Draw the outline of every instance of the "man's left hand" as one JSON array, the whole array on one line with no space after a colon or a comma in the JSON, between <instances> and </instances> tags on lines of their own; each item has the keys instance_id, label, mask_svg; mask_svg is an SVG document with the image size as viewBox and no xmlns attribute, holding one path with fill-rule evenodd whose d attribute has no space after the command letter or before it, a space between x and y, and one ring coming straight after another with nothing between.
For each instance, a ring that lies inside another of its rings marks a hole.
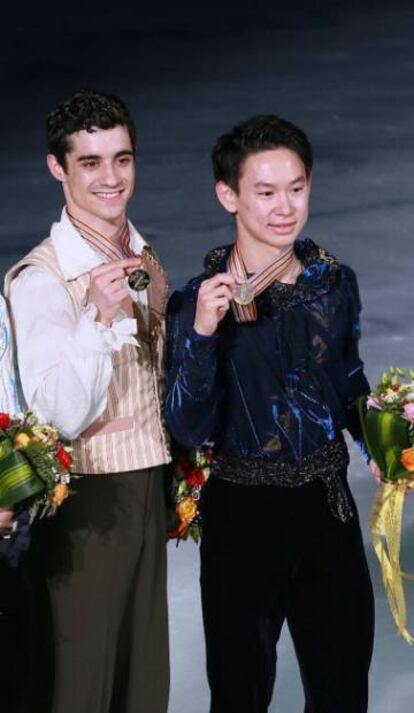
<instances>
[{"instance_id":1,"label":"man's left hand","mask_svg":"<svg viewBox=\"0 0 414 713\"><path fill-rule=\"evenodd\" d=\"M3 536L9 534L11 530L13 522L14 512L12 508L0 508L0 536Z\"/></svg>"},{"instance_id":2,"label":"man's left hand","mask_svg":"<svg viewBox=\"0 0 414 713\"><path fill-rule=\"evenodd\" d=\"M376 462L372 459L369 462L369 467L371 471L372 474L379 484L380 483L381 483L383 479L383 474Z\"/></svg>"}]
</instances>

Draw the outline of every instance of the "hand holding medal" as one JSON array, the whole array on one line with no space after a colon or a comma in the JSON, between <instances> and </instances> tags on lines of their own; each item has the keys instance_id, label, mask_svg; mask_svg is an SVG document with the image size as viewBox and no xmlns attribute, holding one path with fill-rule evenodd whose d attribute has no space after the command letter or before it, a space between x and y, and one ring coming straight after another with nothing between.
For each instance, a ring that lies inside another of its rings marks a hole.
<instances>
[{"instance_id":1,"label":"hand holding medal","mask_svg":"<svg viewBox=\"0 0 414 713\"><path fill-rule=\"evenodd\" d=\"M119 310L124 299L129 296L126 276L133 277L135 274L134 284L139 284L141 290L146 288L141 286L149 281L148 274L142 268L143 259L140 255L106 263L92 270L90 274L90 285L88 295L88 302L92 303L96 306L98 311L96 319L105 325L110 326L115 316ZM138 275L135 273L145 273Z\"/></svg>"},{"instance_id":2,"label":"hand holding medal","mask_svg":"<svg viewBox=\"0 0 414 713\"><path fill-rule=\"evenodd\" d=\"M219 323L224 317L230 306L231 301L233 298L236 285L236 278L232 275L228 273L217 273L214 277L204 280L201 284L198 295L194 327L195 331L199 334L205 336L210 336L215 333Z\"/></svg>"}]
</instances>

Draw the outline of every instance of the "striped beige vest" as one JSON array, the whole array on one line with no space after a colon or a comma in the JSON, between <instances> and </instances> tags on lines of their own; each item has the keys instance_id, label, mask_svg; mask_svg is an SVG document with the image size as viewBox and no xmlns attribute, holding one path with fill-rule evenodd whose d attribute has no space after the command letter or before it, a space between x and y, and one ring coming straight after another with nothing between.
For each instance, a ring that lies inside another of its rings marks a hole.
<instances>
[{"instance_id":1,"label":"striped beige vest","mask_svg":"<svg viewBox=\"0 0 414 713\"><path fill-rule=\"evenodd\" d=\"M162 379L165 345L165 312L168 286L166 276L152 250L147 246L145 255L151 274L151 282L148 291L150 314L147 326L138 308L134 308L139 326L139 348L126 344L118 351L113 351L113 374L109 385L106 408L100 417L72 442L74 460L73 471L84 474L114 473L151 467L169 462L170 458L167 439L162 423L161 404L163 385ZM8 298L10 283L21 270L30 265L46 267L53 272L64 285L71 297L77 311L81 310L85 303L90 279L89 274L84 274L74 280L66 281L61 271L51 238L47 238L10 269L5 278L5 293Z\"/></svg>"}]
</instances>

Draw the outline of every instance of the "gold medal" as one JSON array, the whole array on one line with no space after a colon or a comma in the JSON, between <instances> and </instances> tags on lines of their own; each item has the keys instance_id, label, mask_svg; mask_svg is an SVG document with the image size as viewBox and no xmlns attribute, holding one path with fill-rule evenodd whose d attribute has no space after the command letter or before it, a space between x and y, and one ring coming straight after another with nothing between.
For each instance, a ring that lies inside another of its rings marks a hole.
<instances>
[{"instance_id":1,"label":"gold medal","mask_svg":"<svg viewBox=\"0 0 414 713\"><path fill-rule=\"evenodd\" d=\"M234 288L233 301L240 305L248 305L253 301L255 293L255 289L253 285L247 282L245 282L240 284L236 284Z\"/></svg>"}]
</instances>

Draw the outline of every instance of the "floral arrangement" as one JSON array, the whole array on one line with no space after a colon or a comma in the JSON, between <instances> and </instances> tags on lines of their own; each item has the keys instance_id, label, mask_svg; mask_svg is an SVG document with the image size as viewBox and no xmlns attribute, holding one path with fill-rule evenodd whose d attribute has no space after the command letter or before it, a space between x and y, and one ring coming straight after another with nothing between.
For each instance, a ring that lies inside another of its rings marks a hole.
<instances>
[{"instance_id":1,"label":"floral arrangement","mask_svg":"<svg viewBox=\"0 0 414 713\"><path fill-rule=\"evenodd\" d=\"M69 489L70 475L69 471L72 461L69 448L63 444L56 429L49 425L41 424L32 412L27 412L17 417L12 417L6 413L0 413L0 508L14 507L26 501L30 511L30 519L53 516L60 505L70 493Z\"/></svg>"},{"instance_id":2,"label":"floral arrangement","mask_svg":"<svg viewBox=\"0 0 414 713\"><path fill-rule=\"evenodd\" d=\"M172 519L169 524L168 535L169 539L185 540L190 536L197 544L200 540L201 532L201 517L198 504L200 499L202 489L208 479L210 472L210 465L212 461L212 450L208 448L190 450L189 452L178 451L174 460L174 471L169 489L172 502Z\"/></svg>"},{"instance_id":3,"label":"floral arrangement","mask_svg":"<svg viewBox=\"0 0 414 713\"><path fill-rule=\"evenodd\" d=\"M378 464L383 474L385 480L392 481L404 478L414 478L414 372L392 367L384 373L381 380L368 397L360 403L362 425L366 444L371 456Z\"/></svg>"},{"instance_id":4,"label":"floral arrangement","mask_svg":"<svg viewBox=\"0 0 414 713\"><path fill-rule=\"evenodd\" d=\"M413 644L414 639L407 627L407 616L403 580L414 578L401 570L400 563L401 537L404 502L407 491L414 490L414 372L392 367L383 374L380 382L367 397L361 397L358 404L362 429L368 452L380 468L382 475L382 482L379 487L371 514L370 525L374 548L381 567L384 586L398 631L408 643Z\"/></svg>"}]
</instances>

